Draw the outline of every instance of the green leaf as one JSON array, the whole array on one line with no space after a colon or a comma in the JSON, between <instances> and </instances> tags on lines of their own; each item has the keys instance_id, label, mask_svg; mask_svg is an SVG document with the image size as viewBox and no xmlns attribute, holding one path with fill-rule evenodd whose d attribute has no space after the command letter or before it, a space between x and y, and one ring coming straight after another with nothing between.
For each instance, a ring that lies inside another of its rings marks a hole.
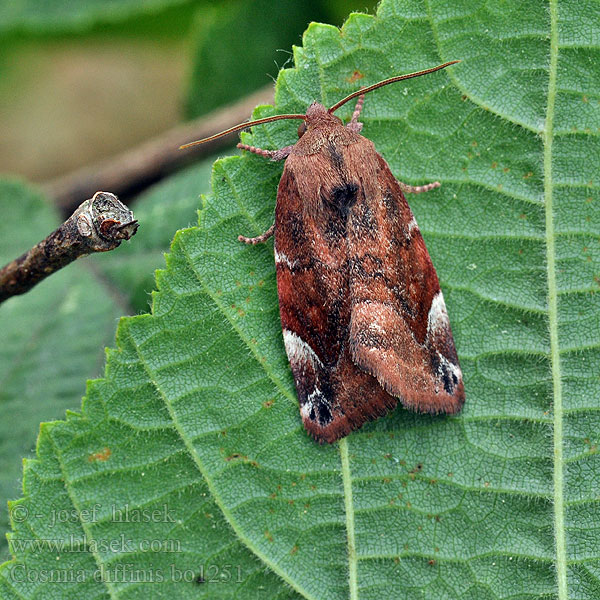
<instances>
[{"instance_id":1,"label":"green leaf","mask_svg":"<svg viewBox=\"0 0 600 600\"><path fill-rule=\"evenodd\" d=\"M142 17L155 14L170 7L188 4L190 0L116 0L80 0L74 3L67 0L54 0L50 1L36 0L25 0L17 2L10 0L0 0L0 31L21 30L52 32L62 31L77 28L85 28L100 23L113 23L136 17Z\"/></svg>"},{"instance_id":2,"label":"green leaf","mask_svg":"<svg viewBox=\"0 0 600 600\"><path fill-rule=\"evenodd\" d=\"M304 434L279 328L272 246L244 247L237 242L237 234L255 235L270 226L280 166L253 156L233 157L215 163L212 195L201 212L200 227L178 233L157 284L152 314L122 320L104 379L90 383L81 414L43 427L36 460L26 463L23 500L12 505L42 516L13 523L13 541L55 539L66 542L66 549L43 552L13 546L16 560L3 566L0 588L4 597L116 597L262 597L295 597L328 599L595 598L600 594L598 524L600 364L598 133L600 13L595 3L459 3L388 0L381 4L376 18L353 14L343 29L311 24L295 54L295 68L279 74L276 112L302 111L313 98L330 104L361 85L461 57L464 61L450 70L373 92L364 105L364 130L401 180L413 183L441 180L441 190L409 198L440 276L466 381L467 400L463 414L452 418L416 415L400 408L332 446L318 446ZM57 560L65 569L116 573L116 581L66 585L16 580L18 574L56 568ZM168 568L221 570L233 561L242 566L241 582L191 584L171 580ZM245 140L269 149L293 142L296 123L277 122L259 128ZM112 509L160 509L166 505L176 522L120 523ZM182 545L177 553L149 551L146 540L174 540ZM51 528L53 510L76 511L74 519ZM97 548L95 543L122 539L134 540L125 548ZM86 541L88 552L69 550L69 534ZM146 568L145 577L133 583L123 573ZM168 574L163 584L148 582L159 567Z\"/></svg>"}]
</instances>

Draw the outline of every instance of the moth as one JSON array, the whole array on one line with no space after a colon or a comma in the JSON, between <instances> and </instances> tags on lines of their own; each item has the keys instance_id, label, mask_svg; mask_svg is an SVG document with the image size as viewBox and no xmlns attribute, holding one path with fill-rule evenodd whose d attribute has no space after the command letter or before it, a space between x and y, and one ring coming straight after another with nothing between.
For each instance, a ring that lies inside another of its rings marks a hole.
<instances>
[{"instance_id":1,"label":"moth","mask_svg":"<svg viewBox=\"0 0 600 600\"><path fill-rule=\"evenodd\" d=\"M296 386L302 420L307 431L319 442L334 442L401 403L408 408L423 413L457 413L465 399L462 375L439 280L404 193L420 193L439 187L438 181L422 186L411 186L397 180L370 140L360 135L362 124L358 121L366 93L388 84L431 73L459 62L453 61L422 71L393 77L354 92L328 109L314 101L304 114L277 115L245 123L181 148L201 143L240 129L281 119L300 119L297 143L277 150L266 150L240 143L237 147L275 161L286 161L277 192L274 225L257 238L238 237L243 243L258 244L275 235L274 252L283 338ZM358 95L358 100L351 120L345 125L333 112Z\"/></svg>"}]
</instances>

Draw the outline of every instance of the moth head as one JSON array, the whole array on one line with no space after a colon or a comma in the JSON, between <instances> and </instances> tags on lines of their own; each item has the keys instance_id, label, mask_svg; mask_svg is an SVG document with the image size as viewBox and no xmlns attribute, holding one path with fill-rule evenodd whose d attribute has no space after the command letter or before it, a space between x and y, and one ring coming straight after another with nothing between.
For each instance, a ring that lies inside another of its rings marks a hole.
<instances>
[{"instance_id":1,"label":"moth head","mask_svg":"<svg viewBox=\"0 0 600 600\"><path fill-rule=\"evenodd\" d=\"M324 105L316 101L311 103L306 112L306 120L309 121L312 119L316 119L323 118L327 117L328 113L327 109Z\"/></svg>"},{"instance_id":2,"label":"moth head","mask_svg":"<svg viewBox=\"0 0 600 600\"><path fill-rule=\"evenodd\" d=\"M308 108L306 113L304 122L298 127L298 134L300 138L309 129L316 126L329 126L342 125L342 120L330 113L325 106L317 102L313 102Z\"/></svg>"}]
</instances>

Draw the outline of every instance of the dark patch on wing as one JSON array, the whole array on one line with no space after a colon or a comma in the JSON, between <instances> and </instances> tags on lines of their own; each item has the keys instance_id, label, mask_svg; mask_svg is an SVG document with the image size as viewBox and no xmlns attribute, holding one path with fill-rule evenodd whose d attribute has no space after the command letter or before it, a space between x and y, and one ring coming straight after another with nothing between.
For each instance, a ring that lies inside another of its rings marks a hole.
<instances>
[{"instance_id":1,"label":"dark patch on wing","mask_svg":"<svg viewBox=\"0 0 600 600\"><path fill-rule=\"evenodd\" d=\"M322 426L328 425L333 419L332 406L335 399L335 392L330 381L330 369L324 369L317 367L314 372L315 379L311 381L305 380L306 372L295 373L296 385L300 404L303 405L310 401L311 409L309 415L309 419L317 422Z\"/></svg>"},{"instance_id":2,"label":"dark patch on wing","mask_svg":"<svg viewBox=\"0 0 600 600\"><path fill-rule=\"evenodd\" d=\"M334 188L331 193L331 202L333 206L337 207L341 217L346 218L349 212L349 210L356 202L359 186L355 183L349 182Z\"/></svg>"},{"instance_id":3,"label":"dark patch on wing","mask_svg":"<svg viewBox=\"0 0 600 600\"><path fill-rule=\"evenodd\" d=\"M347 222L350 209L355 204L359 188L357 184L353 183L345 183L333 189L330 195L323 193L321 195L321 201L326 213L325 235L332 242L337 244L346 236L347 230Z\"/></svg>"},{"instance_id":4,"label":"dark patch on wing","mask_svg":"<svg viewBox=\"0 0 600 600\"><path fill-rule=\"evenodd\" d=\"M317 405L318 409L318 421L321 426L324 426L330 423L332 419L332 413L330 408L327 404L323 402L319 402Z\"/></svg>"},{"instance_id":5,"label":"dark patch on wing","mask_svg":"<svg viewBox=\"0 0 600 600\"><path fill-rule=\"evenodd\" d=\"M318 422L320 426L326 426L332 421L333 415L329 404L323 400L315 398L312 404L311 409L309 416L310 420Z\"/></svg>"},{"instance_id":6,"label":"dark patch on wing","mask_svg":"<svg viewBox=\"0 0 600 600\"><path fill-rule=\"evenodd\" d=\"M396 252L400 251L401 249L405 249L409 247L411 243L411 239L407 236L394 236L389 239L391 244L396 250Z\"/></svg>"},{"instance_id":7,"label":"dark patch on wing","mask_svg":"<svg viewBox=\"0 0 600 600\"><path fill-rule=\"evenodd\" d=\"M445 391L449 394L453 393L456 387L458 380L456 376L449 367L448 365L442 363L441 370L442 379Z\"/></svg>"},{"instance_id":8,"label":"dark patch on wing","mask_svg":"<svg viewBox=\"0 0 600 600\"><path fill-rule=\"evenodd\" d=\"M407 292L405 287L403 286L389 284L388 287L391 289L395 299L399 302L405 312L412 318L416 318L416 312L413 306L407 299Z\"/></svg>"},{"instance_id":9,"label":"dark patch on wing","mask_svg":"<svg viewBox=\"0 0 600 600\"><path fill-rule=\"evenodd\" d=\"M381 271L382 266L382 262L380 258L369 253L367 253L361 257L349 257L347 260L347 266L350 277L354 279L363 281L371 279L382 279L387 281Z\"/></svg>"}]
</instances>

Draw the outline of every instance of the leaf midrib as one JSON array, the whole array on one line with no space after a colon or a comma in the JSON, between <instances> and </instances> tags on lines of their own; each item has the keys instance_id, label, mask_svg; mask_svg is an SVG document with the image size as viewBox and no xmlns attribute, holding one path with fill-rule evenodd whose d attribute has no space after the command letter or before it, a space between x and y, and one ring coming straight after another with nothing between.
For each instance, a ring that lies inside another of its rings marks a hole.
<instances>
[{"instance_id":1,"label":"leaf midrib","mask_svg":"<svg viewBox=\"0 0 600 600\"><path fill-rule=\"evenodd\" d=\"M348 565L348 579L350 600L358 600L358 573L357 556L355 535L353 493L352 492L352 480L348 447L347 437L343 437L338 443L338 447L341 461L341 471L344 490L344 502L346 518L347 543Z\"/></svg>"},{"instance_id":2,"label":"leaf midrib","mask_svg":"<svg viewBox=\"0 0 600 600\"><path fill-rule=\"evenodd\" d=\"M553 474L554 500L553 506L554 514L558 600L568 600L568 591L566 570L567 566L565 531L563 472L563 416L560 353L558 333L558 308L556 270L556 259L553 196L552 165L553 126L556 90L558 50L558 0L549 0L550 22L550 60L546 120L542 136L544 149L544 186L547 262L548 298L548 318L550 338L550 352L553 387L553 413L554 417L553 430L554 464Z\"/></svg>"}]
</instances>

